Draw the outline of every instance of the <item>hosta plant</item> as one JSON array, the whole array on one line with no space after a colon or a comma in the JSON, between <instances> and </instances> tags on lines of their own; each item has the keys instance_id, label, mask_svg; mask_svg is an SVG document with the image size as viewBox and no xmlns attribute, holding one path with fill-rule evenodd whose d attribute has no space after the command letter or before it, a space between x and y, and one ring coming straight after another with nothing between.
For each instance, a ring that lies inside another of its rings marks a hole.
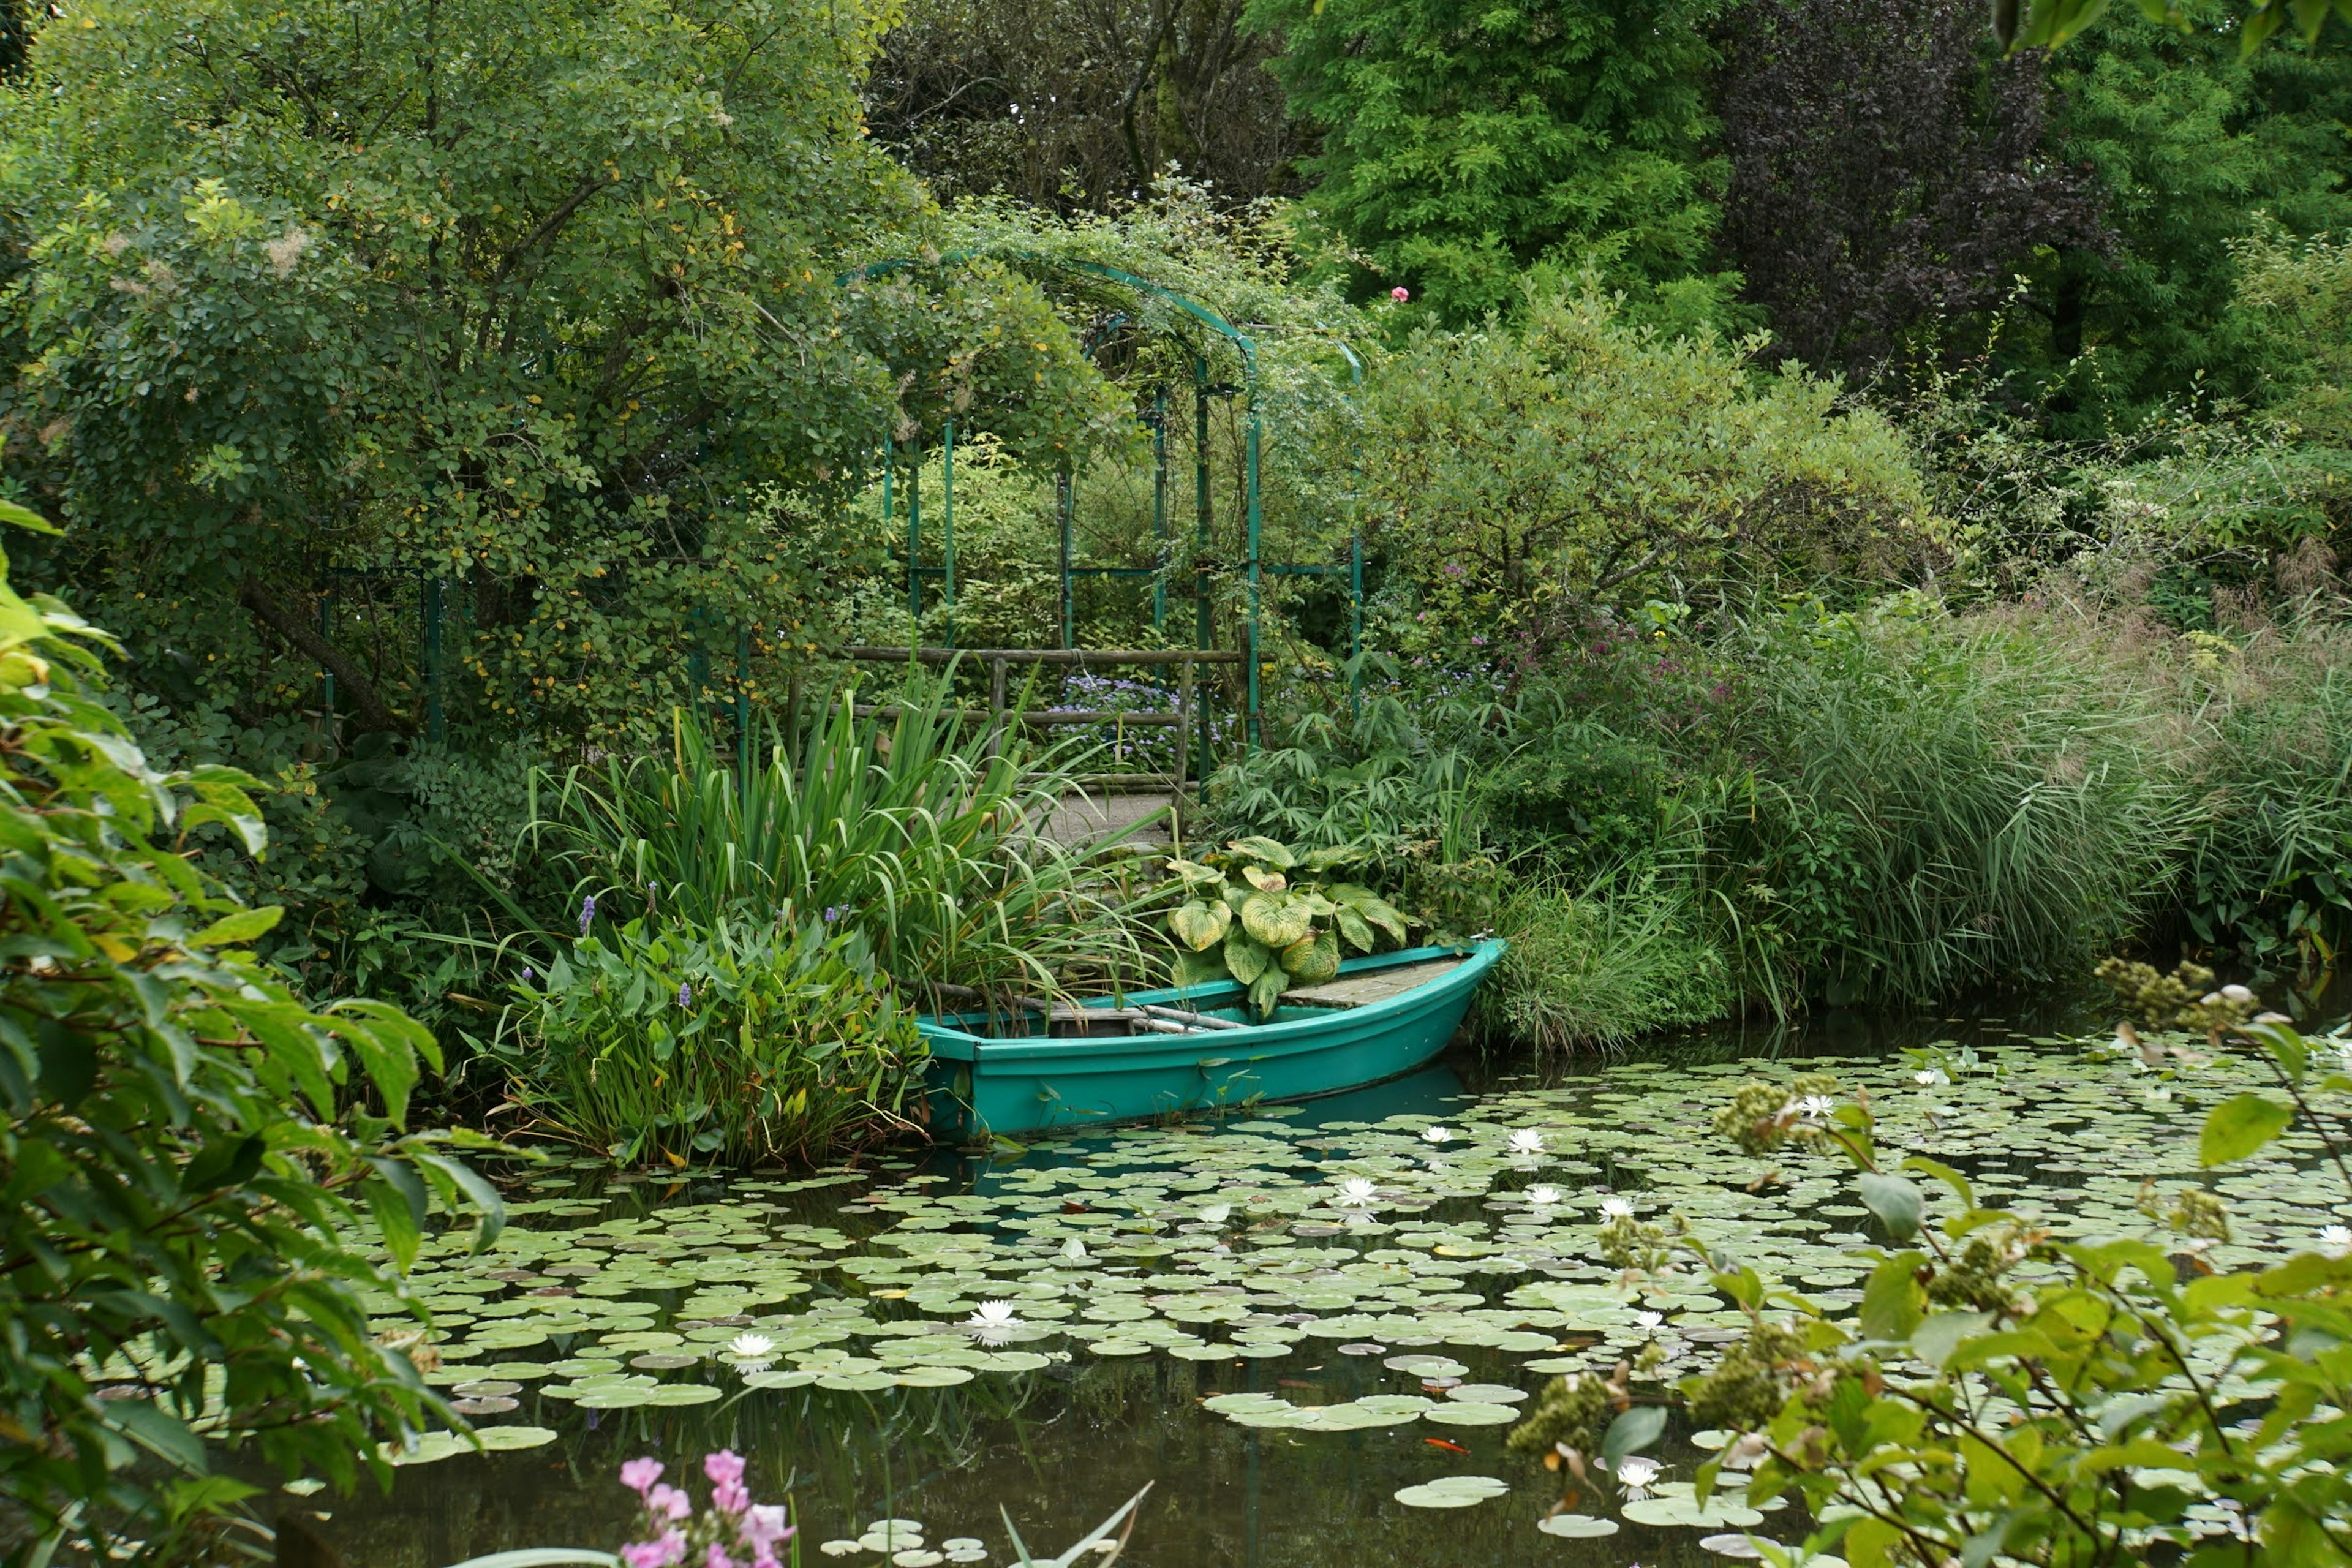
<instances>
[{"instance_id":1,"label":"hosta plant","mask_svg":"<svg viewBox=\"0 0 2352 1568\"><path fill-rule=\"evenodd\" d=\"M1407 939L1406 918L1370 888L1332 878L1363 858L1364 850L1349 845L1299 853L1268 837L1253 837L1232 840L1223 850L1169 862L1176 904L1167 916L1167 927L1179 947L1176 984L1187 987L1233 981L1248 987L1249 1001L1261 1017L1270 1016L1282 994L1294 985L1328 980L1338 972L1343 952L1372 953L1385 938L1400 947Z\"/></svg>"}]
</instances>

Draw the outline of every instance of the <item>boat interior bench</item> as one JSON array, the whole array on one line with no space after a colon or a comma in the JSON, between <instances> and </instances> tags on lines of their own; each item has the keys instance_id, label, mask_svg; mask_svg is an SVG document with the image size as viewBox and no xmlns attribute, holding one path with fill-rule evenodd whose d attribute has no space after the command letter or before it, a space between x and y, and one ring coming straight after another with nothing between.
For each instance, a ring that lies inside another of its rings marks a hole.
<instances>
[{"instance_id":1,"label":"boat interior bench","mask_svg":"<svg viewBox=\"0 0 2352 1568\"><path fill-rule=\"evenodd\" d=\"M1280 1005L1345 1009L1371 1005L1428 983L1467 962L1465 957L1451 956L1442 960L1335 977L1327 981L1286 991L1280 997Z\"/></svg>"}]
</instances>

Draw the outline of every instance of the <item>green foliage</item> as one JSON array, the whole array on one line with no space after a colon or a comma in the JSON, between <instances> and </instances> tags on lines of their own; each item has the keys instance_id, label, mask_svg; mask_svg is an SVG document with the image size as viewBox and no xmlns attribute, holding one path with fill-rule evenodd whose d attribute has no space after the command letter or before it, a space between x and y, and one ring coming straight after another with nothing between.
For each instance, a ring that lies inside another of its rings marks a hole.
<instances>
[{"instance_id":1,"label":"green foliage","mask_svg":"<svg viewBox=\"0 0 2352 1568\"><path fill-rule=\"evenodd\" d=\"M689 695L698 655L731 664L738 628L752 628L760 689L818 639L832 575L873 542L838 532L838 503L887 432L911 439L956 412L1035 456L1076 448L1115 422L1097 381L1039 292L991 262L936 268L939 222L921 189L863 135L855 85L884 19L874 8L727 0L689 12L636 0L519 6L499 0L373 7L193 3L90 6L42 37L38 90L11 96L5 181L32 268L10 300L28 364L9 396L17 430L39 435L26 482L55 492L68 518L105 518L57 562L121 623L143 664L197 658L211 703L278 714L312 702L321 663L357 730L417 728L426 673L420 577L443 582L444 702L460 731L613 742ZM878 250L917 265L838 284L845 261ZM339 590L331 614L312 609L322 583Z\"/></svg>"},{"instance_id":2,"label":"green foliage","mask_svg":"<svg viewBox=\"0 0 2352 1568\"><path fill-rule=\"evenodd\" d=\"M1540 874L1518 882L1500 900L1494 924L1509 946L1475 996L1474 1026L1485 1036L1555 1050L1618 1047L1646 1032L1712 1023L1735 1013L1740 1001L1729 962L1710 940L1687 881L1653 868L1641 875L1608 878L1584 889L1571 889Z\"/></svg>"},{"instance_id":3,"label":"green foliage","mask_svg":"<svg viewBox=\"0 0 2352 1568\"><path fill-rule=\"evenodd\" d=\"M738 1167L812 1159L908 1128L908 1095L919 1098L923 1048L918 1030L873 965L864 937L813 918L796 932L778 922L742 921L721 914L707 922L630 921L579 939L550 962L546 975L519 981L496 1054L509 1074L509 1093L545 1126L626 1164L658 1158L681 1167L700 1158Z\"/></svg>"},{"instance_id":4,"label":"green foliage","mask_svg":"<svg viewBox=\"0 0 2352 1568\"><path fill-rule=\"evenodd\" d=\"M2165 694L2137 672L2105 661L2101 646L2051 622L2000 614L1960 619L1904 599L1859 614L1825 614L1801 606L1748 619L1719 652L1732 679L1706 722L1692 734L1720 748L1684 804L1696 824L1704 883L1737 941L1749 993L1814 992L1837 1002L1925 1004L1995 977L2049 978L2079 972L2095 950L2130 931L2182 842L2188 802L2177 752L2167 746Z\"/></svg>"},{"instance_id":5,"label":"green foliage","mask_svg":"<svg viewBox=\"0 0 2352 1568\"><path fill-rule=\"evenodd\" d=\"M2032 268L2034 310L2011 348L2046 353L2043 366L2063 390L2055 422L2060 435L2092 437L2135 426L2167 399L2259 395L2276 367L2296 362L2303 353L2231 310L2240 265L2231 247L2279 226L2303 236L2352 225L2352 196L2340 174L2341 125L2352 105L2352 58L2340 47L2279 47L2246 59L2226 31L2189 30L2126 15L2051 60L2053 154L2090 165L2106 194L2104 219L2118 239L2112 259L2068 249Z\"/></svg>"},{"instance_id":6,"label":"green foliage","mask_svg":"<svg viewBox=\"0 0 2352 1568\"><path fill-rule=\"evenodd\" d=\"M207 1445L249 1447L289 1477L307 1468L347 1486L379 1436L400 1437L447 1412L408 1361L372 1331L367 1297L394 1294L430 1226L474 1207L487 1241L503 1216L496 1193L450 1154L450 1135L404 1131L421 1071L441 1059L432 1036L384 1002L352 999L313 1010L253 953L282 910L241 904L186 857L208 828L227 828L258 852L264 831L251 777L215 765L171 773L153 769L97 695L102 637L53 599L27 603L0 583L0 1491L46 1552L64 1531L204 1553L187 1536L253 1489L212 1470ZM388 1262L373 1261L352 1243L363 1213L381 1232Z\"/></svg>"},{"instance_id":7,"label":"green foliage","mask_svg":"<svg viewBox=\"0 0 2352 1568\"><path fill-rule=\"evenodd\" d=\"M2238 281L2231 310L2237 326L2259 344L2258 358L2265 374L2257 396L2313 441L2339 448L2352 445L2352 239L2318 235L2300 239L2279 226L2258 230L2232 243Z\"/></svg>"},{"instance_id":8,"label":"green foliage","mask_svg":"<svg viewBox=\"0 0 2352 1568\"><path fill-rule=\"evenodd\" d=\"M1748 1469L1747 1500L1796 1501L1820 1522L1804 1546L1871 1567L1976 1560L2077 1565L2174 1561L2194 1565L2336 1563L2344 1560L2335 1531L2352 1504L2342 1468L2349 1437L2335 1415L2344 1398L2352 1263L2338 1247L2263 1266L2223 1268L2206 1254L2228 1237L2225 1205L2196 1186L2142 1207L2174 1235L2058 1240L2032 1216L1980 1205L1964 1176L1923 1156L1902 1162L1957 1200L1929 1223L1922 1187L1885 1166L1869 1104L1801 1098L1792 1089L1773 1120L1849 1158L1864 1198L1898 1247L1879 1248L1858 1321L1839 1323L1811 1301L1717 1257L1714 1281L1749 1313L1751 1332L1715 1370L1682 1383L1694 1419L1731 1427L1738 1439L1696 1478L1702 1500L1732 1467ZM2231 1017L2210 1017L2203 1046L2253 1050L2287 1096L2234 1095L2207 1111L2200 1144L2206 1165L2236 1163L2300 1126L2329 1150L2333 1136L2310 1102L2352 1089L2284 1020L2243 1021L2250 996ZM2128 1040L2137 1068L2189 1079L2206 1060L2178 1036Z\"/></svg>"},{"instance_id":9,"label":"green foliage","mask_svg":"<svg viewBox=\"0 0 2352 1568\"><path fill-rule=\"evenodd\" d=\"M1711 582L1838 573L1881 578L1940 553L1925 492L1900 437L1880 417L1859 410L1834 418L1835 388L1792 374L1757 386L1736 345L1705 335L1669 341L1635 327L1590 281L1562 293L1531 292L1526 324L1456 335L1423 331L1375 372L1355 450L1369 547L1385 569L1377 617L1384 646L1407 654L1489 648L1482 658L1524 657L1578 636L1595 613L1694 594Z\"/></svg>"},{"instance_id":10,"label":"green foliage","mask_svg":"<svg viewBox=\"0 0 2352 1568\"><path fill-rule=\"evenodd\" d=\"M917 679L885 715L856 717L857 691L845 687L807 727L796 759L775 739L765 758L740 774L696 721L675 715L669 754L570 771L548 795L536 834L553 843L580 877L575 889L613 916L641 901L647 913L712 930L721 919L795 931L813 920L837 921L864 935L878 970L907 988L929 983L1055 992L1142 963L1116 884L1104 874L1115 845L1069 850L1036 829L1064 796L1080 753L1067 746L1033 748L1017 720L994 738L953 697L951 674L939 682Z\"/></svg>"},{"instance_id":11,"label":"green foliage","mask_svg":"<svg viewBox=\"0 0 2352 1568\"><path fill-rule=\"evenodd\" d=\"M1372 953L1383 938L1401 947L1408 940L1405 917L1370 889L1357 882L1330 880L1330 875L1365 858L1365 850L1349 845L1299 852L1267 837L1233 839L1223 849L1167 862L1174 879L1164 895L1176 901L1164 919L1178 949L1175 983L1185 987L1233 983L1245 986L1261 1016L1271 1016L1284 991L1331 979L1346 952Z\"/></svg>"},{"instance_id":12,"label":"green foliage","mask_svg":"<svg viewBox=\"0 0 2352 1568\"><path fill-rule=\"evenodd\" d=\"M1474 7L1451 0L1255 0L1247 14L1255 26L1281 34L1287 47L1269 66L1289 91L1293 111L1321 131L1320 153L1305 165L1318 183L1309 200L1389 279L1409 284L1444 318L1463 322L1517 303L1519 270L1545 258L1598 264L1612 281L1664 287L1659 310L1690 322L1715 317L1728 289L1706 270L1716 216L1703 143L1709 128L1705 81L1715 57L1703 31L1717 7L1704 0Z\"/></svg>"}]
</instances>

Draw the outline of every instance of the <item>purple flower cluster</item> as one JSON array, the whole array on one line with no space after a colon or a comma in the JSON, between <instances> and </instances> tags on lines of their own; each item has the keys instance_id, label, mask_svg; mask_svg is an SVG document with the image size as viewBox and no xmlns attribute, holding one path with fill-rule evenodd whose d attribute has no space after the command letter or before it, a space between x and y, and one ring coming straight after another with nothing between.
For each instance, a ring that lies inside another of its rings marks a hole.
<instances>
[{"instance_id":1,"label":"purple flower cluster","mask_svg":"<svg viewBox=\"0 0 2352 1568\"><path fill-rule=\"evenodd\" d=\"M731 1450L706 1455L702 1469L712 1484L709 1506L698 1519L688 1492L660 1480L666 1467L650 1457L630 1460L620 1468L620 1479L641 1497L646 1539L624 1545L618 1554L630 1568L780 1568L775 1549L795 1533L782 1504L754 1504L743 1481L746 1462Z\"/></svg>"}]
</instances>

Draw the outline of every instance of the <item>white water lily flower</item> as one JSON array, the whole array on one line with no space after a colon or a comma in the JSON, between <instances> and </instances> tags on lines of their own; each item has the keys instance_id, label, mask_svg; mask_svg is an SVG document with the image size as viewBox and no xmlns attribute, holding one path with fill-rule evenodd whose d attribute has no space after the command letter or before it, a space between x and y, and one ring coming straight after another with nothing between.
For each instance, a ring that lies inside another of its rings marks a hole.
<instances>
[{"instance_id":1,"label":"white water lily flower","mask_svg":"<svg viewBox=\"0 0 2352 1568\"><path fill-rule=\"evenodd\" d=\"M1073 1263L1087 1261L1091 1257L1081 1238L1073 1236L1066 1242L1061 1249L1061 1258Z\"/></svg>"},{"instance_id":2,"label":"white water lily flower","mask_svg":"<svg viewBox=\"0 0 2352 1568\"><path fill-rule=\"evenodd\" d=\"M1825 1117L1836 1108L1837 1101L1832 1097L1822 1095L1809 1095L1798 1102L1798 1110L1805 1116L1811 1118Z\"/></svg>"},{"instance_id":3,"label":"white water lily flower","mask_svg":"<svg viewBox=\"0 0 2352 1568\"><path fill-rule=\"evenodd\" d=\"M1923 1068L1913 1075L1915 1083L1922 1087L1931 1087L1948 1083L1948 1079L1940 1070Z\"/></svg>"},{"instance_id":4,"label":"white water lily flower","mask_svg":"<svg viewBox=\"0 0 2352 1568\"><path fill-rule=\"evenodd\" d=\"M1512 1152L1524 1154L1541 1152L1544 1147L1544 1141L1541 1132L1531 1129L1524 1129L1514 1131L1509 1137L1508 1145Z\"/></svg>"},{"instance_id":5,"label":"white water lily flower","mask_svg":"<svg viewBox=\"0 0 2352 1568\"><path fill-rule=\"evenodd\" d=\"M2336 1224L2326 1226L2319 1232L2319 1242L2332 1256L2342 1257L2352 1252L2352 1226Z\"/></svg>"},{"instance_id":6,"label":"white water lily flower","mask_svg":"<svg viewBox=\"0 0 2352 1568\"><path fill-rule=\"evenodd\" d=\"M1339 1184L1338 1191L1332 1200L1337 1205L1354 1207L1370 1207L1378 1197L1377 1184L1370 1179L1359 1176L1347 1178Z\"/></svg>"},{"instance_id":7,"label":"white water lily flower","mask_svg":"<svg viewBox=\"0 0 2352 1568\"><path fill-rule=\"evenodd\" d=\"M1645 1496L1663 1468L1657 1461L1644 1456L1633 1455L1621 1459L1616 1467L1615 1475L1621 1488L1629 1499Z\"/></svg>"},{"instance_id":8,"label":"white water lily flower","mask_svg":"<svg viewBox=\"0 0 2352 1568\"><path fill-rule=\"evenodd\" d=\"M1422 1135L1424 1141L1433 1144L1442 1144L1451 1141L1454 1135L1449 1130L1442 1126L1433 1125L1424 1130Z\"/></svg>"},{"instance_id":9,"label":"white water lily flower","mask_svg":"<svg viewBox=\"0 0 2352 1568\"><path fill-rule=\"evenodd\" d=\"M745 1332L737 1336L728 1342L726 1349L730 1355L747 1360L759 1360L768 1358L776 1349L776 1342L762 1334Z\"/></svg>"},{"instance_id":10,"label":"white water lily flower","mask_svg":"<svg viewBox=\"0 0 2352 1568\"><path fill-rule=\"evenodd\" d=\"M1209 1205L1201 1210L1198 1216L1201 1221L1213 1226L1222 1224L1231 1215L1232 1206L1228 1204L1221 1203Z\"/></svg>"},{"instance_id":11,"label":"white water lily flower","mask_svg":"<svg viewBox=\"0 0 2352 1568\"><path fill-rule=\"evenodd\" d=\"M1559 1203L1562 1195L1558 1188L1548 1185L1536 1185L1527 1190L1526 1196L1530 1204L1538 1207L1554 1205Z\"/></svg>"},{"instance_id":12,"label":"white water lily flower","mask_svg":"<svg viewBox=\"0 0 2352 1568\"><path fill-rule=\"evenodd\" d=\"M1612 1220L1631 1218L1633 1213L1633 1205L1630 1200L1618 1196L1611 1196L1602 1201L1601 1210L1603 1215Z\"/></svg>"},{"instance_id":13,"label":"white water lily flower","mask_svg":"<svg viewBox=\"0 0 2352 1568\"><path fill-rule=\"evenodd\" d=\"M1018 1316L1013 1303L1006 1300L982 1300L967 1321L967 1326L986 1331L1009 1330L1024 1326L1024 1321Z\"/></svg>"},{"instance_id":14,"label":"white water lily flower","mask_svg":"<svg viewBox=\"0 0 2352 1568\"><path fill-rule=\"evenodd\" d=\"M1662 1311L1643 1311L1635 1315L1636 1325L1646 1331L1654 1331L1662 1325L1664 1320Z\"/></svg>"}]
</instances>

